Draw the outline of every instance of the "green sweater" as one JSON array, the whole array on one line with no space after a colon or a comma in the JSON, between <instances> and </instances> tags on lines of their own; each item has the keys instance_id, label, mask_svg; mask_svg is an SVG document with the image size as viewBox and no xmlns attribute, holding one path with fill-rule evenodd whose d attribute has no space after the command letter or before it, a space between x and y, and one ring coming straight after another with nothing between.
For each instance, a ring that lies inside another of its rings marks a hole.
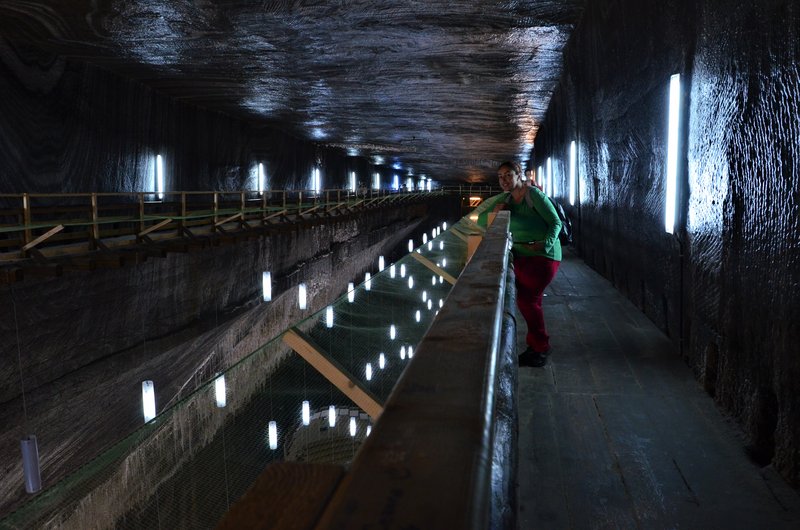
<instances>
[{"instance_id":1,"label":"green sweater","mask_svg":"<svg viewBox=\"0 0 800 530\"><path fill-rule=\"evenodd\" d=\"M487 199L474 210L471 215L478 214L478 225L485 228L488 224L488 214L492 212L496 204L506 202L511 213L510 228L514 245L512 249L514 254L520 256L542 256L558 261L562 260L562 251L560 242L558 238L562 225L554 207L545 194L536 187L529 187L528 196L530 200L524 199L518 204L514 203L507 191ZM530 250L527 246L518 244L532 241L544 241L544 249L540 251Z\"/></svg>"}]
</instances>

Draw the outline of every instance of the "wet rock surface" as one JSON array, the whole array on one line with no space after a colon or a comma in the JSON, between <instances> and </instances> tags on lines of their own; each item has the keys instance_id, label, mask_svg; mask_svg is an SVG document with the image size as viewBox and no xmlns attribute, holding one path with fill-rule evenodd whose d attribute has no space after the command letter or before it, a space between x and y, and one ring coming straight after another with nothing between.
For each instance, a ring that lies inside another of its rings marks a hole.
<instances>
[{"instance_id":1,"label":"wet rock surface","mask_svg":"<svg viewBox=\"0 0 800 530\"><path fill-rule=\"evenodd\" d=\"M682 348L682 354L717 402L737 419L747 435L747 449L756 463L771 464L794 485L800 484L800 327L800 187L800 119L798 10L788 2L670 2L653 6L630 1L615 1L589 7L566 57L565 73L537 141L535 167L544 164L549 155L566 205L570 141L578 142L579 199L571 210L575 222L579 250L587 262L607 277ZM669 79L674 72L682 74L684 110L679 179L678 217L675 236L664 233L665 184Z\"/></svg>"}]
</instances>

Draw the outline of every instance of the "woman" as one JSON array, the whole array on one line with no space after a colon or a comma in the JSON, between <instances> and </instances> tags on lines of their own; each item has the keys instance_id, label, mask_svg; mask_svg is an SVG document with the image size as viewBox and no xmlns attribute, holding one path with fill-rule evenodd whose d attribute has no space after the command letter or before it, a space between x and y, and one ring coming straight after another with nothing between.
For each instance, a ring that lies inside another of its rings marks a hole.
<instances>
[{"instance_id":1,"label":"woman","mask_svg":"<svg viewBox=\"0 0 800 530\"><path fill-rule=\"evenodd\" d=\"M505 209L511 212L510 229L513 239L512 251L517 291L517 304L526 322L528 330L526 337L527 348L519 357L519 365L539 367L546 365L550 344L543 317L542 304L544 290L554 278L562 258L562 250L558 237L562 224L551 202L539 188L529 185L523 180L520 165L514 162L503 162L498 169L498 179L504 193L492 197L483 202L476 210L479 225L486 227L489 213Z\"/></svg>"}]
</instances>

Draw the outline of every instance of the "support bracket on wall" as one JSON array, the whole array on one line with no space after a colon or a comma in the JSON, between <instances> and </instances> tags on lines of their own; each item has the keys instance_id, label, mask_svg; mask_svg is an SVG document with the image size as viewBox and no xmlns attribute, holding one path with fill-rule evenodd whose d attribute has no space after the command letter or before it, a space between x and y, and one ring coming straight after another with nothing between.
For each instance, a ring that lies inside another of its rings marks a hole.
<instances>
[{"instance_id":1,"label":"support bracket on wall","mask_svg":"<svg viewBox=\"0 0 800 530\"><path fill-rule=\"evenodd\" d=\"M323 376L370 416L375 422L383 411L383 407L375 396L342 366L310 338L296 327L291 327L282 337L284 343L295 351Z\"/></svg>"},{"instance_id":2,"label":"support bracket on wall","mask_svg":"<svg viewBox=\"0 0 800 530\"><path fill-rule=\"evenodd\" d=\"M446 281L452 285L456 283L457 279L448 273L417 251L413 251L410 255L433 272L443 277L445 281Z\"/></svg>"}]
</instances>

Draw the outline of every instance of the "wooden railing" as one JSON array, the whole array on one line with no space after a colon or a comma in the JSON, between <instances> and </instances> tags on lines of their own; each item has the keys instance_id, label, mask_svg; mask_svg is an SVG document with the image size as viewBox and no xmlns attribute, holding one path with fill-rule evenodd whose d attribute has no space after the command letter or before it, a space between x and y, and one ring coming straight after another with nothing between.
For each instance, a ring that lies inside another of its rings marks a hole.
<instances>
[{"instance_id":1,"label":"wooden railing","mask_svg":"<svg viewBox=\"0 0 800 530\"><path fill-rule=\"evenodd\" d=\"M250 191L221 192L217 191L197 191L165 192L160 199L153 193L0 194L0 263L8 263L48 254L47 248L59 247L58 254L78 253L139 243L143 240L182 238L224 231L232 227L246 228L306 216L333 215L357 208L439 194L444 192L389 192L385 190L370 190L359 193L336 189L318 192L304 191L269 191L262 193Z\"/></svg>"}]
</instances>

